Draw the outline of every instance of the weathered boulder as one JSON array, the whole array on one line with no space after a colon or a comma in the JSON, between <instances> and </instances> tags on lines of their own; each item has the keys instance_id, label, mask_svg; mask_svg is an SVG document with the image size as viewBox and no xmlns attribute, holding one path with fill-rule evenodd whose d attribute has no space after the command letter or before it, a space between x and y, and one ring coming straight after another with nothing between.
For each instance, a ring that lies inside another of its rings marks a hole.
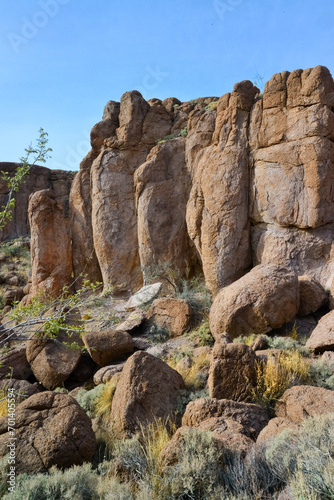
<instances>
[{"instance_id":1,"label":"weathered boulder","mask_svg":"<svg viewBox=\"0 0 334 500\"><path fill-rule=\"evenodd\" d=\"M22 288L14 288L16 289L12 289L6 290L3 296L4 300L4 305L7 306L11 306L14 301L21 301L24 296L24 294Z\"/></svg>"},{"instance_id":2,"label":"weathered boulder","mask_svg":"<svg viewBox=\"0 0 334 500\"><path fill-rule=\"evenodd\" d=\"M24 473L32 474L45 471L53 466L64 468L82 464L92 459L95 449L95 436L92 429L90 420L86 413L72 397L64 394L58 394L51 392L43 392L32 396L18 406L15 413L15 433L16 473ZM0 456L4 457L9 452L8 444L12 442L8 430L8 416L0 418Z\"/></svg>"},{"instance_id":3,"label":"weathered boulder","mask_svg":"<svg viewBox=\"0 0 334 500\"><path fill-rule=\"evenodd\" d=\"M111 422L116 431L127 434L135 432L139 429L140 424L145 424L153 421L157 418L165 419L167 418L174 419L177 405L177 400L180 390L185 388L184 382L180 374L174 370L161 360L145 352L138 351L129 358L125 364L113 398L111 416Z\"/></svg>"},{"instance_id":4,"label":"weathered boulder","mask_svg":"<svg viewBox=\"0 0 334 500\"><path fill-rule=\"evenodd\" d=\"M133 310L152 301L160 292L162 285L161 283L155 283L153 284L144 286L133 295L132 295L124 306L125 310Z\"/></svg>"},{"instance_id":5,"label":"weathered boulder","mask_svg":"<svg viewBox=\"0 0 334 500\"><path fill-rule=\"evenodd\" d=\"M113 377L116 374L120 373L124 367L124 363L117 363L119 364L109 365L104 367L98 370L94 375L94 384L96 385L100 385L100 384L109 382Z\"/></svg>"},{"instance_id":6,"label":"weathered boulder","mask_svg":"<svg viewBox=\"0 0 334 500\"><path fill-rule=\"evenodd\" d=\"M31 195L29 202L29 219L31 231L31 251L32 273L32 287L31 291L32 295L36 295L40 291L44 291L47 295L56 296L62 291L63 287L71 285L72 263L71 240L69 235L68 218L65 208L56 198L55 194L50 190L41 190Z\"/></svg>"},{"instance_id":7,"label":"weathered boulder","mask_svg":"<svg viewBox=\"0 0 334 500\"><path fill-rule=\"evenodd\" d=\"M145 330L149 330L154 325L160 326L168 330L173 338L181 335L190 329L192 318L192 311L189 303L185 300L170 298L161 298L155 300L146 314L146 323Z\"/></svg>"},{"instance_id":8,"label":"weathered boulder","mask_svg":"<svg viewBox=\"0 0 334 500\"><path fill-rule=\"evenodd\" d=\"M188 404L182 419L182 426L196 427L203 422L214 417L227 419L231 419L243 426L243 433L251 439L256 439L261 430L268 424L269 418L267 412L260 406L255 404L238 402L224 399L201 398L193 401Z\"/></svg>"},{"instance_id":9,"label":"weathered boulder","mask_svg":"<svg viewBox=\"0 0 334 500\"><path fill-rule=\"evenodd\" d=\"M13 347L9 349L9 351L1 355L0 360L0 379L4 379L11 375L14 379L23 380L27 379L32 375L32 371L30 365L27 360L26 351L26 344L21 344L23 345Z\"/></svg>"},{"instance_id":10,"label":"weathered boulder","mask_svg":"<svg viewBox=\"0 0 334 500\"><path fill-rule=\"evenodd\" d=\"M143 310L139 308L130 313L130 314L125 321L116 326L115 330L126 331L132 334L137 331L142 324L145 319L146 316L144 311Z\"/></svg>"},{"instance_id":11,"label":"weathered boulder","mask_svg":"<svg viewBox=\"0 0 334 500\"><path fill-rule=\"evenodd\" d=\"M255 443L251 438L246 435L250 432L243 425L234 420L223 417L212 417L201 422L197 427L200 430L212 432L213 436L220 447L225 449L229 449L237 452L243 459Z\"/></svg>"},{"instance_id":12,"label":"weathered boulder","mask_svg":"<svg viewBox=\"0 0 334 500\"><path fill-rule=\"evenodd\" d=\"M31 339L27 342L26 353L27 359L35 376L43 385L47 389L52 390L63 383L77 367L81 356L81 352L80 348L74 349L65 344L77 343L79 347L83 345L80 336L76 331L69 334L66 330L60 330L55 339L47 338L42 331L38 335L32 334ZM68 315L65 324L70 325L77 326L80 317L80 313L73 313Z\"/></svg>"},{"instance_id":13,"label":"weathered boulder","mask_svg":"<svg viewBox=\"0 0 334 500\"><path fill-rule=\"evenodd\" d=\"M328 390L320 387L306 386L294 386L286 391L276 404L275 409L276 417L287 418L295 423L299 424L307 417L313 417L329 413L334 413L334 391Z\"/></svg>"},{"instance_id":14,"label":"weathered boulder","mask_svg":"<svg viewBox=\"0 0 334 500\"><path fill-rule=\"evenodd\" d=\"M132 354L134 349L132 337L128 332L113 330L107 330L109 331L91 332L86 333L83 337L83 341L91 357L100 367L104 367L114 361L121 359L125 356Z\"/></svg>"},{"instance_id":15,"label":"weathered boulder","mask_svg":"<svg viewBox=\"0 0 334 500\"><path fill-rule=\"evenodd\" d=\"M219 342L216 342L212 351L208 383L210 397L218 399L228 399L236 401L248 400L251 387L255 385L256 381L256 370L255 366L256 358L255 352L251 348L244 344L236 343L223 344Z\"/></svg>"},{"instance_id":16,"label":"weathered boulder","mask_svg":"<svg viewBox=\"0 0 334 500\"><path fill-rule=\"evenodd\" d=\"M313 350L317 353L320 353L326 351L334 350L334 326L333 322L334 318L334 311L331 312L322 317L313 331L309 339L307 340L306 345L309 349Z\"/></svg>"},{"instance_id":17,"label":"weathered boulder","mask_svg":"<svg viewBox=\"0 0 334 500\"><path fill-rule=\"evenodd\" d=\"M323 306L328 302L328 298L324 288L313 278L310 276L304 276L306 275L298 277L300 289L300 307L299 305L298 315L305 316L315 312Z\"/></svg>"},{"instance_id":18,"label":"weathered boulder","mask_svg":"<svg viewBox=\"0 0 334 500\"><path fill-rule=\"evenodd\" d=\"M299 307L299 286L297 276L293 272L279 266L271 265L258 265L244 276L230 285L222 289L216 296L210 311L210 329L214 338L219 338L220 334L226 333L232 338L253 333L266 333L274 328L278 328L285 323L294 319Z\"/></svg>"},{"instance_id":19,"label":"weathered boulder","mask_svg":"<svg viewBox=\"0 0 334 500\"><path fill-rule=\"evenodd\" d=\"M269 421L267 426L263 428L259 435L257 439L257 444L264 444L273 439L285 429L289 428L294 430L298 429L298 425L290 419L286 418L279 417L275 417Z\"/></svg>"}]
</instances>

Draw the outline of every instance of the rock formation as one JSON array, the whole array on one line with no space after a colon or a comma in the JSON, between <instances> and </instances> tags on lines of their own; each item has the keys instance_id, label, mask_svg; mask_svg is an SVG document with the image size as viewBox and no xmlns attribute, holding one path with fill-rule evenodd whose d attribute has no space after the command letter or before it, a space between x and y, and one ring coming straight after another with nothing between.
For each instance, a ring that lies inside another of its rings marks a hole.
<instances>
[{"instance_id":1,"label":"rock formation","mask_svg":"<svg viewBox=\"0 0 334 500\"><path fill-rule=\"evenodd\" d=\"M235 281L257 264L277 264L317 280L324 287L329 287L333 276L334 188L333 164L334 158L334 82L327 68L318 66L311 69L276 74L267 83L262 96L250 80L237 83L232 92L219 98L209 97L183 103L174 98L144 100L139 92L133 91L123 95L120 103L110 101L105 108L102 121L93 127L91 134L92 150L83 161L73 184L70 198L71 256L75 278L84 273L94 280L102 277L105 288L112 286L115 295L136 292L146 280L146 270L164 262L182 276L202 269L209 289L214 295L223 287Z\"/></svg>"}]
</instances>

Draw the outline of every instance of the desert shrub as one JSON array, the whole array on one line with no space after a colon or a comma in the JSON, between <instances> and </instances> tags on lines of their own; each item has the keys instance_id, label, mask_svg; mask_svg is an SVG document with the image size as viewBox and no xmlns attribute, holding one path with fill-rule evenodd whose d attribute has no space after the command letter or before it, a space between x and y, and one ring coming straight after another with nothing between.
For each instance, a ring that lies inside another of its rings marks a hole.
<instances>
[{"instance_id":1,"label":"desert shrub","mask_svg":"<svg viewBox=\"0 0 334 500\"><path fill-rule=\"evenodd\" d=\"M247 345L250 346L254 341L257 337L258 335L254 333L252 333L246 336L240 336L233 339L233 342L238 343L242 343ZM269 337L265 337L267 338L268 341L269 339Z\"/></svg>"},{"instance_id":2,"label":"desert shrub","mask_svg":"<svg viewBox=\"0 0 334 500\"><path fill-rule=\"evenodd\" d=\"M82 408L86 411L87 415L91 418L95 417L96 406L103 396L105 389L105 384L101 384L90 390L81 389L74 397Z\"/></svg>"},{"instance_id":3,"label":"desert shrub","mask_svg":"<svg viewBox=\"0 0 334 500\"><path fill-rule=\"evenodd\" d=\"M2 498L5 500L61 500L99 500L100 496L97 491L98 487L98 475L92 471L89 463L82 466L75 466L62 472L53 466L47 474L38 474L31 476L24 474L17 476L15 492L5 494Z\"/></svg>"},{"instance_id":4,"label":"desert shrub","mask_svg":"<svg viewBox=\"0 0 334 500\"><path fill-rule=\"evenodd\" d=\"M256 386L252 391L252 399L257 403L265 407L272 413L276 402L280 398L287 389L295 385L306 383L309 379L309 367L301 355L298 351L283 352L278 358L269 356L267 362L261 361L257 362L256 366L257 376L257 381Z\"/></svg>"},{"instance_id":5,"label":"desert shrub","mask_svg":"<svg viewBox=\"0 0 334 500\"><path fill-rule=\"evenodd\" d=\"M189 337L194 341L196 346L213 346L214 342L215 342L210 330L210 328L208 320L204 320L198 327L194 329L189 333Z\"/></svg>"},{"instance_id":6,"label":"desert shrub","mask_svg":"<svg viewBox=\"0 0 334 500\"><path fill-rule=\"evenodd\" d=\"M206 386L207 378L207 372L203 370L210 365L210 360L208 355L204 354L193 359L190 366L180 363L178 356L172 357L167 358L166 361L169 366L177 371L182 377L188 390L193 391L200 389L202 389Z\"/></svg>"},{"instance_id":7,"label":"desert shrub","mask_svg":"<svg viewBox=\"0 0 334 500\"><path fill-rule=\"evenodd\" d=\"M333 369L334 367L329 365L330 364L325 363L321 360L317 360L311 364L309 368L310 384L328 389L334 390L334 378Z\"/></svg>"},{"instance_id":8,"label":"desert shrub","mask_svg":"<svg viewBox=\"0 0 334 500\"><path fill-rule=\"evenodd\" d=\"M334 499L334 424L333 413L304 420L298 431L286 429L276 436L266 451L266 457L270 466L275 474L283 481L290 486L296 498L304 500L312 498L321 499Z\"/></svg>"},{"instance_id":9,"label":"desert shrub","mask_svg":"<svg viewBox=\"0 0 334 500\"><path fill-rule=\"evenodd\" d=\"M162 343L167 341L170 337L170 333L169 329L160 325L154 324L150 327L150 328L147 335L149 341L153 343Z\"/></svg>"},{"instance_id":10,"label":"desert shrub","mask_svg":"<svg viewBox=\"0 0 334 500\"><path fill-rule=\"evenodd\" d=\"M209 392L208 388L203 388L205 389L200 389L192 391L192 390L185 389L180 391L178 396L177 399L176 410L178 417L182 417L185 412L187 406L189 402L193 401L200 398L208 398L209 396Z\"/></svg>"},{"instance_id":11,"label":"desert shrub","mask_svg":"<svg viewBox=\"0 0 334 500\"><path fill-rule=\"evenodd\" d=\"M218 106L218 99L217 101L213 101L208 104L205 108L205 110L216 110Z\"/></svg>"},{"instance_id":12,"label":"desert shrub","mask_svg":"<svg viewBox=\"0 0 334 500\"><path fill-rule=\"evenodd\" d=\"M179 137L183 137L183 138L187 137L187 127L186 127L182 129L181 129L178 135Z\"/></svg>"}]
</instances>

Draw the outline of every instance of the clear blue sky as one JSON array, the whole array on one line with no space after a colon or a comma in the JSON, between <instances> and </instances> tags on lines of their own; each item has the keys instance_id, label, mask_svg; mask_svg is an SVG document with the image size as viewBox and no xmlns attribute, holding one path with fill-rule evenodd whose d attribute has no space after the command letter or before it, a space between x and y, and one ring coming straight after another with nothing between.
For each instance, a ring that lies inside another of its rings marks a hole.
<instances>
[{"instance_id":1,"label":"clear blue sky","mask_svg":"<svg viewBox=\"0 0 334 500\"><path fill-rule=\"evenodd\" d=\"M51 168L78 169L80 160L89 149L89 132L93 125L101 119L104 106L108 100L119 100L124 91L139 89L146 99L154 97L163 98L174 96L183 101L202 96L221 95L232 90L234 83L247 79L253 80L258 73L267 81L274 73L325 64L334 73L334 0L144 0L3 0L1 4L0 31L1 77L0 110L1 129L0 140L0 161L17 161L31 141L37 137L39 128L43 127L49 133L49 146L53 148L52 158L46 164Z\"/></svg>"}]
</instances>

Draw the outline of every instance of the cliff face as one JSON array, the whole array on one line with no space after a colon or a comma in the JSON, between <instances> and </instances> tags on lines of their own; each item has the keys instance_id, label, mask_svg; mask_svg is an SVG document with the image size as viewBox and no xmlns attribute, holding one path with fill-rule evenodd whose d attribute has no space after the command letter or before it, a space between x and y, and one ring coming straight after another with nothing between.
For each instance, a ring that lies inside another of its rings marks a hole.
<instances>
[{"instance_id":1,"label":"cliff face","mask_svg":"<svg viewBox=\"0 0 334 500\"><path fill-rule=\"evenodd\" d=\"M0 241L2 241L30 235L30 230L28 218L28 210L29 196L35 192L44 189L51 189L59 201L63 203L65 210L65 215L68 214L69 206L69 194L73 177L72 173L60 170L51 170L45 167L34 165L31 169L24 182L20 186L20 190L15 194L16 204L12 213L12 220L8 222L4 228L0 233ZM6 182L0 179L0 207L6 204L9 190ZM0 172L4 171L14 175L15 171L19 164L6 162L0 162Z\"/></svg>"},{"instance_id":2,"label":"cliff face","mask_svg":"<svg viewBox=\"0 0 334 500\"><path fill-rule=\"evenodd\" d=\"M124 93L120 103L110 101L105 108L102 121L93 127L91 134L92 150L83 161L73 184L70 197L70 222L72 238L72 255L74 275L87 274L92 279L98 279L100 269L105 287L113 284L116 293L135 291L142 285L147 268L165 261L182 272L202 267L208 288L215 294L220 288L239 278L253 266L260 263L282 264L293 269L299 274L310 274L327 287L334 273L334 83L328 69L319 67L276 74L266 83L263 97L249 80L236 84L232 92L219 98L205 98L183 103L174 98L147 101L136 91Z\"/></svg>"}]
</instances>

